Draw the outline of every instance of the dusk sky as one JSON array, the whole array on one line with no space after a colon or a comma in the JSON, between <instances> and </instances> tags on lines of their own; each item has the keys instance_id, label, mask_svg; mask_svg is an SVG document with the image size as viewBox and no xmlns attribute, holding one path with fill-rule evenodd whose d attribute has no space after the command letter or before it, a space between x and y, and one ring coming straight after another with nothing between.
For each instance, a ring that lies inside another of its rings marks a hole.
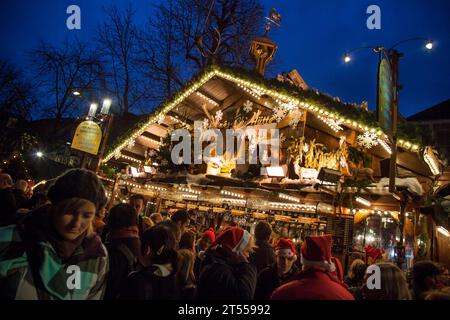
<instances>
[{"instance_id":1,"label":"dusk sky","mask_svg":"<svg viewBox=\"0 0 450 320\"><path fill-rule=\"evenodd\" d=\"M400 111L407 116L429 107L450 97L450 1L446 0L372 0L340 0L286 1L262 0L266 12L274 5L282 15L282 27L275 30L271 36L279 45L274 68L276 72L287 71L296 68L310 86L328 94L339 97L344 101L361 103L364 99L369 101L370 110L375 107L376 87L377 55L367 49L353 53L352 63L344 64L342 59L345 52L356 47L371 45L382 45L388 47L400 40L420 36L435 39L433 52L427 52L422 41L406 43L397 48L405 54L400 65L400 80L404 88L400 93ZM0 57L10 60L26 71L29 66L29 53L41 40L57 44L67 38L76 37L88 41L93 39L96 27L105 17L101 6L115 3L125 7L126 1L96 0L1 0L0 5ZM80 6L82 14L81 22L82 30L72 30L66 29L66 8L72 4ZM369 30L366 26L366 8L373 3L381 8L381 30ZM136 24L142 24L151 13L153 1L136 0L131 2L137 11Z\"/></svg>"}]
</instances>

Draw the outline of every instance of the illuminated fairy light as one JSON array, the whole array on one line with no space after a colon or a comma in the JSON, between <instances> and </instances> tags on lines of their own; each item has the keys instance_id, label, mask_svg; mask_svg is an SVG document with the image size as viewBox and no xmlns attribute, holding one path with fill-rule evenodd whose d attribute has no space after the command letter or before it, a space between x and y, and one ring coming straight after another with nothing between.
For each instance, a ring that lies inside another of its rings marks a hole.
<instances>
[{"instance_id":1,"label":"illuminated fairy light","mask_svg":"<svg viewBox=\"0 0 450 320\"><path fill-rule=\"evenodd\" d=\"M339 125L341 124L332 119L324 117L325 116L317 115L318 120L319 119L329 126L334 132L338 132L342 130L344 129Z\"/></svg>"},{"instance_id":2,"label":"illuminated fairy light","mask_svg":"<svg viewBox=\"0 0 450 320\"><path fill-rule=\"evenodd\" d=\"M128 186L141 189L142 187L143 189L143 186L135 183L129 182L124 182L125 185Z\"/></svg>"},{"instance_id":3,"label":"illuminated fairy light","mask_svg":"<svg viewBox=\"0 0 450 320\"><path fill-rule=\"evenodd\" d=\"M426 152L424 155L424 161L426 162L430 169L433 175L438 175L440 172L438 165L435 163L434 159L430 157Z\"/></svg>"},{"instance_id":4,"label":"illuminated fairy light","mask_svg":"<svg viewBox=\"0 0 450 320\"><path fill-rule=\"evenodd\" d=\"M222 200L223 202L227 202L240 205L246 205L246 200L230 198L223 198Z\"/></svg>"},{"instance_id":5,"label":"illuminated fairy light","mask_svg":"<svg viewBox=\"0 0 450 320\"><path fill-rule=\"evenodd\" d=\"M188 188L180 187L178 187L178 190L184 192L192 193L193 194L200 195L201 193L202 192L198 191Z\"/></svg>"},{"instance_id":6,"label":"illuminated fairy light","mask_svg":"<svg viewBox=\"0 0 450 320\"><path fill-rule=\"evenodd\" d=\"M135 162L139 164L143 163L142 162L142 161L132 157L121 154L120 153L120 158L122 158L130 161Z\"/></svg>"},{"instance_id":7,"label":"illuminated fairy light","mask_svg":"<svg viewBox=\"0 0 450 320\"><path fill-rule=\"evenodd\" d=\"M239 87L252 96L257 99L259 99L263 94L264 93L260 90L252 88L248 88L248 87L240 83L237 83L238 88Z\"/></svg>"},{"instance_id":8,"label":"illuminated fairy light","mask_svg":"<svg viewBox=\"0 0 450 320\"><path fill-rule=\"evenodd\" d=\"M145 185L146 188L149 189L157 191L167 191L167 189L165 188L152 185Z\"/></svg>"},{"instance_id":9,"label":"illuminated fairy light","mask_svg":"<svg viewBox=\"0 0 450 320\"><path fill-rule=\"evenodd\" d=\"M279 209L289 209L303 211L316 212L316 206L314 205L298 204L294 204L275 202L270 202L269 205L274 208Z\"/></svg>"},{"instance_id":10,"label":"illuminated fairy light","mask_svg":"<svg viewBox=\"0 0 450 320\"><path fill-rule=\"evenodd\" d=\"M279 198L295 202L299 203L300 201L300 199L292 196L281 193L279 194Z\"/></svg>"},{"instance_id":11,"label":"illuminated fairy light","mask_svg":"<svg viewBox=\"0 0 450 320\"><path fill-rule=\"evenodd\" d=\"M384 140L380 139L378 139L378 141L379 143L388 154L392 154L392 151L390 147Z\"/></svg>"},{"instance_id":12,"label":"illuminated fairy light","mask_svg":"<svg viewBox=\"0 0 450 320\"><path fill-rule=\"evenodd\" d=\"M371 202L364 198L357 196L356 198L355 196L355 201L361 204L369 207L371 206Z\"/></svg>"},{"instance_id":13,"label":"illuminated fairy light","mask_svg":"<svg viewBox=\"0 0 450 320\"><path fill-rule=\"evenodd\" d=\"M297 99L274 90L265 88L250 81L239 78L214 68L202 77L190 87L181 92L176 99L173 100L158 112L149 117L148 121L140 128L135 131L130 137L115 148L102 160L103 164L107 162L131 142L141 135L145 131L147 127L157 122L159 118L178 106L182 101L195 92L205 83L215 76L229 80L235 83L244 90L247 88L248 92L254 96L259 98L261 95L266 94L275 98L281 101L287 101L287 103L297 104L316 115L320 115L328 113L330 118L334 119L338 124L345 123L345 125L358 131L374 130L379 137L383 136L383 132L378 128L370 128L363 124L350 119L347 119L337 114L330 113L329 110L310 103L302 102ZM420 147L409 142L409 148L413 151L418 151ZM407 144L403 145L398 143L407 149Z\"/></svg>"},{"instance_id":14,"label":"illuminated fairy light","mask_svg":"<svg viewBox=\"0 0 450 320\"><path fill-rule=\"evenodd\" d=\"M190 125L186 122L175 117L171 116L169 116L170 119L176 123L182 124L184 126L188 128L190 128Z\"/></svg>"},{"instance_id":15,"label":"illuminated fairy light","mask_svg":"<svg viewBox=\"0 0 450 320\"><path fill-rule=\"evenodd\" d=\"M198 200L198 195L188 194L182 194L182 197L185 198L193 200Z\"/></svg>"},{"instance_id":16,"label":"illuminated fairy light","mask_svg":"<svg viewBox=\"0 0 450 320\"><path fill-rule=\"evenodd\" d=\"M218 103L212 99L206 96L200 92L197 91L196 94L198 96L207 102L211 104L216 107L219 106L219 103Z\"/></svg>"},{"instance_id":17,"label":"illuminated fairy light","mask_svg":"<svg viewBox=\"0 0 450 320\"><path fill-rule=\"evenodd\" d=\"M151 138L145 136L141 136L139 137L150 142L157 144L159 146L163 145L162 144L161 142Z\"/></svg>"},{"instance_id":18,"label":"illuminated fairy light","mask_svg":"<svg viewBox=\"0 0 450 320\"><path fill-rule=\"evenodd\" d=\"M221 190L221 194L227 196L229 196L239 198L244 198L244 195L232 192L225 190Z\"/></svg>"}]
</instances>

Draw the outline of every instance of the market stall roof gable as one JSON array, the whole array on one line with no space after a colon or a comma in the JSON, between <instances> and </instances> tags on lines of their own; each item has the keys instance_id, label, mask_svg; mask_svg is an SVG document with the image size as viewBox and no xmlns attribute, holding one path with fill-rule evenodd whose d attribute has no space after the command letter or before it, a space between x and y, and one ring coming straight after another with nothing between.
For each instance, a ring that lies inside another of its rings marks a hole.
<instances>
[{"instance_id":1,"label":"market stall roof gable","mask_svg":"<svg viewBox=\"0 0 450 320\"><path fill-rule=\"evenodd\" d=\"M122 150L128 148L128 151L143 154L145 149L149 148L158 149L162 139L176 122L191 125L196 120L202 120L205 116L205 109L211 114L232 106L243 97L249 100L256 100L260 97L269 97L275 101L285 103L307 111L311 114L328 118L339 122L351 129L362 132L370 131L380 136L386 137L376 122L374 114L355 104L344 103L338 98L327 95L313 89L304 90L291 84L274 79L268 80L254 71L250 71L240 68L211 65L199 73L172 97L162 104L144 120L140 122L124 135L118 138L110 148L103 162L107 162L114 157L120 156ZM416 141L410 141L409 145L412 151L418 151L419 147Z\"/></svg>"}]
</instances>

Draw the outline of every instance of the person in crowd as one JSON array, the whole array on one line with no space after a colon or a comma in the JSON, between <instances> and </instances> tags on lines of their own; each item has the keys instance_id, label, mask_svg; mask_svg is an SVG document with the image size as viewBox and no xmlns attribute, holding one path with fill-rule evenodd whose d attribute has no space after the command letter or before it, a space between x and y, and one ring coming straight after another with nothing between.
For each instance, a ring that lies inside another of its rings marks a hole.
<instances>
[{"instance_id":1,"label":"person in crowd","mask_svg":"<svg viewBox=\"0 0 450 320\"><path fill-rule=\"evenodd\" d=\"M143 233L143 232L151 227L153 224L150 218L146 217L144 214L145 204L145 200L143 196L139 194L135 194L131 196L129 200L129 204L134 207L138 215L138 223L139 233L141 237Z\"/></svg>"},{"instance_id":2,"label":"person in crowd","mask_svg":"<svg viewBox=\"0 0 450 320\"><path fill-rule=\"evenodd\" d=\"M196 256L194 268L194 272L196 279L198 279L200 270L201 263L205 255L205 253L209 246L214 242L216 238L215 233L213 228L209 228L208 230L204 231L196 247Z\"/></svg>"},{"instance_id":3,"label":"person in crowd","mask_svg":"<svg viewBox=\"0 0 450 320\"><path fill-rule=\"evenodd\" d=\"M13 190L16 201L16 209L27 208L28 196L27 198L26 192L28 188L28 184L26 180L21 179L16 181L14 190Z\"/></svg>"},{"instance_id":4,"label":"person in crowd","mask_svg":"<svg viewBox=\"0 0 450 320\"><path fill-rule=\"evenodd\" d=\"M73 169L58 177L48 193L51 204L45 205L30 213L20 225L11 225L0 229L0 266L0 299L38 300L47 300L74 299L78 300L93 299L101 299L104 293L108 268L108 259L107 252L100 239L92 230L92 221L96 212L106 204L105 190L101 182L93 172L82 169ZM75 271L71 266L79 266L78 273L80 282L71 280Z\"/></svg>"},{"instance_id":5,"label":"person in crowd","mask_svg":"<svg viewBox=\"0 0 450 320\"><path fill-rule=\"evenodd\" d=\"M119 299L130 300L174 300L179 298L179 289L176 276L178 269L178 257L175 249L176 243L176 239L172 230L166 225L160 223L145 231L143 235L141 247L142 248L143 260L145 267L140 270L130 273L124 287L119 296Z\"/></svg>"},{"instance_id":6,"label":"person in crowd","mask_svg":"<svg viewBox=\"0 0 450 320\"><path fill-rule=\"evenodd\" d=\"M0 226L5 226L13 223L15 218L15 214L17 209L16 202L16 198L15 198L12 186L13 186L13 182L11 176L5 173L0 173L0 208L1 206L0 215Z\"/></svg>"},{"instance_id":7,"label":"person in crowd","mask_svg":"<svg viewBox=\"0 0 450 320\"><path fill-rule=\"evenodd\" d=\"M153 222L154 226L155 225L163 221L163 218L161 214L159 213L152 213L150 216L150 218Z\"/></svg>"},{"instance_id":8,"label":"person in crowd","mask_svg":"<svg viewBox=\"0 0 450 320\"><path fill-rule=\"evenodd\" d=\"M264 269L259 274L255 294L255 300L268 300L275 289L287 282L299 271L295 263L297 256L294 244L292 240L284 238L280 238L275 246L276 263Z\"/></svg>"},{"instance_id":9,"label":"person in crowd","mask_svg":"<svg viewBox=\"0 0 450 320\"><path fill-rule=\"evenodd\" d=\"M104 206L103 208L99 208L101 209L97 211L93 221L93 228L96 233L101 237L105 228L106 224L104 221L106 213L106 209Z\"/></svg>"},{"instance_id":10,"label":"person in crowd","mask_svg":"<svg viewBox=\"0 0 450 320\"><path fill-rule=\"evenodd\" d=\"M171 220L172 221L177 225L180 231L181 235L184 234L184 233L189 225L190 221L190 218L188 212L185 210L178 210L172 215Z\"/></svg>"},{"instance_id":11,"label":"person in crowd","mask_svg":"<svg viewBox=\"0 0 450 320\"><path fill-rule=\"evenodd\" d=\"M193 231L187 230L182 235L180 239L179 245L179 249L184 249L191 250L194 254L194 256L196 251L195 247L196 235Z\"/></svg>"},{"instance_id":12,"label":"person in crowd","mask_svg":"<svg viewBox=\"0 0 450 320\"><path fill-rule=\"evenodd\" d=\"M41 192L37 192L32 195L32 196L28 201L27 207L31 210L34 210L43 206L48 202L47 196L43 193Z\"/></svg>"},{"instance_id":13,"label":"person in crowd","mask_svg":"<svg viewBox=\"0 0 450 320\"><path fill-rule=\"evenodd\" d=\"M331 259L332 264L334 264L335 268L335 269L332 273L339 281L340 283L344 284L345 287L348 288L346 284L344 282L344 274L342 265L340 261L337 257L332 256Z\"/></svg>"},{"instance_id":14,"label":"person in crowd","mask_svg":"<svg viewBox=\"0 0 450 320\"><path fill-rule=\"evenodd\" d=\"M196 297L196 279L194 275L194 270L195 254L192 250L188 249L181 249L177 251L178 255L178 262L177 283L180 290L180 300L194 300Z\"/></svg>"},{"instance_id":15,"label":"person in crowd","mask_svg":"<svg viewBox=\"0 0 450 320\"><path fill-rule=\"evenodd\" d=\"M303 270L289 282L276 289L272 294L271 299L276 300L355 300L350 293L336 277L332 273L335 269L334 265L331 261L331 235L321 235L319 236L306 236L301 249L301 258Z\"/></svg>"},{"instance_id":16,"label":"person in crowd","mask_svg":"<svg viewBox=\"0 0 450 320\"><path fill-rule=\"evenodd\" d=\"M139 232L137 225L138 218L136 210L131 206L127 204L118 204L111 209L109 214L108 223L110 231L108 237L109 241L106 246L109 254L109 271L106 288L105 296L105 300L117 299L123 286L127 280L128 275L132 272L136 270L141 260Z\"/></svg>"},{"instance_id":17,"label":"person in crowd","mask_svg":"<svg viewBox=\"0 0 450 320\"><path fill-rule=\"evenodd\" d=\"M415 263L412 269L412 285L414 300L423 300L428 292L439 288L439 277L443 271L438 264L432 261L427 260L423 260Z\"/></svg>"},{"instance_id":18,"label":"person in crowd","mask_svg":"<svg viewBox=\"0 0 450 320\"><path fill-rule=\"evenodd\" d=\"M272 229L269 223L265 221L261 221L256 225L255 230L256 248L250 257L250 262L256 266L258 272L267 267L271 265L275 262L275 257L273 248L270 246L269 241L272 231Z\"/></svg>"},{"instance_id":19,"label":"person in crowd","mask_svg":"<svg viewBox=\"0 0 450 320\"><path fill-rule=\"evenodd\" d=\"M363 300L411 300L411 296L405 276L402 270L395 265L391 263L378 263L376 264L380 269L380 275L381 277L380 288L374 288L370 289L366 284L363 285L362 290Z\"/></svg>"},{"instance_id":20,"label":"person in crowd","mask_svg":"<svg viewBox=\"0 0 450 320\"><path fill-rule=\"evenodd\" d=\"M257 277L256 267L248 262L249 256L254 247L254 241L252 235L247 231L239 227L228 227L220 234L207 250L200 269L200 274L198 284L198 298L208 300L218 300L223 299L228 300L232 299L241 300L249 300L253 299L256 285Z\"/></svg>"},{"instance_id":21,"label":"person in crowd","mask_svg":"<svg viewBox=\"0 0 450 320\"><path fill-rule=\"evenodd\" d=\"M438 287L446 287L450 286L450 276L449 269L445 266L441 264L440 263L440 267L441 271L439 276L438 277Z\"/></svg>"},{"instance_id":22,"label":"person in crowd","mask_svg":"<svg viewBox=\"0 0 450 320\"><path fill-rule=\"evenodd\" d=\"M347 276L346 276L344 281L350 289L351 288L358 288L362 286L366 271L367 267L364 261L360 259L355 259L350 266Z\"/></svg>"},{"instance_id":23,"label":"person in crowd","mask_svg":"<svg viewBox=\"0 0 450 320\"><path fill-rule=\"evenodd\" d=\"M176 244L175 248L178 249L179 243L181 239L181 233L179 225L172 221L173 220L167 219L169 220L165 220L162 222L160 224L168 228L173 234L176 240Z\"/></svg>"},{"instance_id":24,"label":"person in crowd","mask_svg":"<svg viewBox=\"0 0 450 320\"><path fill-rule=\"evenodd\" d=\"M443 287L439 289L431 291L428 292L425 297L425 300L450 300L450 287L446 286L448 287Z\"/></svg>"}]
</instances>

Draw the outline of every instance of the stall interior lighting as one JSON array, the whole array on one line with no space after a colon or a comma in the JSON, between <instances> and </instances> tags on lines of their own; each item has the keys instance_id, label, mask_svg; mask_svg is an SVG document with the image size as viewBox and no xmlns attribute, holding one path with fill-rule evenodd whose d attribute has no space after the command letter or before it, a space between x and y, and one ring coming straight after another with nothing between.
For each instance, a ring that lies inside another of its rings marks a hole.
<instances>
[{"instance_id":1,"label":"stall interior lighting","mask_svg":"<svg viewBox=\"0 0 450 320\"><path fill-rule=\"evenodd\" d=\"M450 237L450 234L448 230L441 226L439 226L438 228L437 226L437 231L443 235L447 237Z\"/></svg>"},{"instance_id":2,"label":"stall interior lighting","mask_svg":"<svg viewBox=\"0 0 450 320\"><path fill-rule=\"evenodd\" d=\"M355 196L355 201L365 206L371 207L369 206L371 206L371 202L367 200L364 198L357 196L356 198Z\"/></svg>"}]
</instances>

